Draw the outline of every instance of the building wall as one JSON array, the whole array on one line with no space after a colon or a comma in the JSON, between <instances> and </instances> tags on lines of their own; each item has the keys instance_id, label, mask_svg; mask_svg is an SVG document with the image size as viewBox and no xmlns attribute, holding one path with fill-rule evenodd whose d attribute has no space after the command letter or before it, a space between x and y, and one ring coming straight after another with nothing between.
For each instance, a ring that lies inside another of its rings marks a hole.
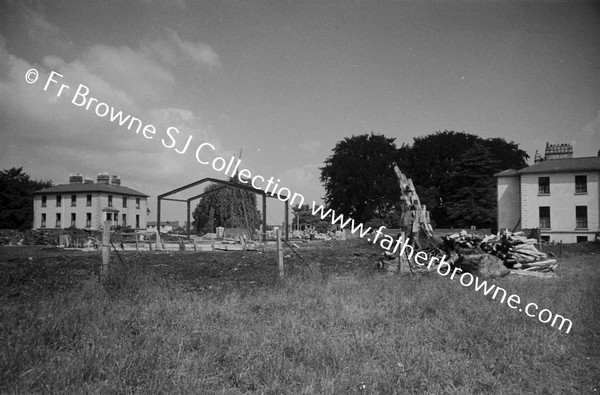
<instances>
[{"instance_id":1,"label":"building wall","mask_svg":"<svg viewBox=\"0 0 600 395\"><path fill-rule=\"evenodd\" d=\"M523 228L539 228L539 206L550 206L551 229L541 229L542 236L548 236L550 241L572 243L577 241L577 236L587 236L590 241L594 240L594 234L600 231L600 181L599 172L582 172L570 173L555 173L525 174L521 175L521 215ZM588 225L587 229L576 229L576 206L587 206L587 215ZM587 193L578 195L575 191L575 175L587 175ZM550 192L547 196L538 194L538 177L550 177Z\"/></svg>"},{"instance_id":2,"label":"building wall","mask_svg":"<svg viewBox=\"0 0 600 395\"><path fill-rule=\"evenodd\" d=\"M61 213L61 224L60 228L69 228L71 225L71 214L76 213L76 227L81 229L86 228L86 221L87 213L91 213L92 217L91 224L89 229L100 229L104 220L106 219L106 212L101 211L108 206L108 194L96 192L86 193L81 192L76 194L76 205L71 207L71 194L60 194L62 197L61 207L56 207L56 202L58 194L50 194L46 195L46 207L42 207L42 195L34 195L34 215L33 228L37 229L41 228L41 221L42 213L46 213L46 229L56 229L56 213ZM113 195L113 208L119 210L117 225L123 225L122 214L125 213L127 217L127 224L133 228L136 226L136 215L140 215L139 228L145 229L147 221L147 197L139 197L140 201L140 207L136 208L136 197L132 196L127 196L127 207L123 208L122 198L126 195L117 194ZM92 202L91 206L87 206L87 195L92 194Z\"/></svg>"},{"instance_id":3,"label":"building wall","mask_svg":"<svg viewBox=\"0 0 600 395\"><path fill-rule=\"evenodd\" d=\"M516 227L517 230L521 229L520 218L521 214L520 209L520 193L519 178L519 175L509 176L498 177L497 184L498 210L498 230L507 229L511 230Z\"/></svg>"}]
</instances>

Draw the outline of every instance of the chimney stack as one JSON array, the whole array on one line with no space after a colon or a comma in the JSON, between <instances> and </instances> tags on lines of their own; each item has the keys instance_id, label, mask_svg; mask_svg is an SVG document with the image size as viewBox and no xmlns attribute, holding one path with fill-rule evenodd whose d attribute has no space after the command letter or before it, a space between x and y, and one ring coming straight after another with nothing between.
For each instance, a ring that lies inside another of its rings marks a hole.
<instances>
[{"instance_id":1,"label":"chimney stack","mask_svg":"<svg viewBox=\"0 0 600 395\"><path fill-rule=\"evenodd\" d=\"M75 174L71 174L69 178L69 184L82 184L83 182L83 176L79 173Z\"/></svg>"},{"instance_id":2,"label":"chimney stack","mask_svg":"<svg viewBox=\"0 0 600 395\"><path fill-rule=\"evenodd\" d=\"M121 185L121 181L119 177L120 176L113 175L112 177L111 184L114 185L118 186Z\"/></svg>"},{"instance_id":3,"label":"chimney stack","mask_svg":"<svg viewBox=\"0 0 600 395\"><path fill-rule=\"evenodd\" d=\"M109 174L105 172L101 172L103 173L98 173L97 178L97 183L100 184L109 184L110 178Z\"/></svg>"},{"instance_id":4,"label":"chimney stack","mask_svg":"<svg viewBox=\"0 0 600 395\"><path fill-rule=\"evenodd\" d=\"M547 143L545 151L545 160L563 159L568 158L573 158L573 144L551 144Z\"/></svg>"}]
</instances>

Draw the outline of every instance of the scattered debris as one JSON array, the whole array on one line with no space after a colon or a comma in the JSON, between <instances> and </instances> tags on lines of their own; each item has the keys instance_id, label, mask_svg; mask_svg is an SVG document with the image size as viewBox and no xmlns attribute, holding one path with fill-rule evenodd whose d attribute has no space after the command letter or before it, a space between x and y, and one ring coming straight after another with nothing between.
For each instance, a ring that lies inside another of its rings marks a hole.
<instances>
[{"instance_id":1,"label":"scattered debris","mask_svg":"<svg viewBox=\"0 0 600 395\"><path fill-rule=\"evenodd\" d=\"M538 250L535 246L537 239L527 238L523 232L511 232L506 230L495 234L484 236L470 234L465 231L444 236L441 249L447 252L455 251L462 259L455 262L459 267L466 261L468 265L474 255L483 253L492 255L502 260L505 267L510 270L510 274L551 278L556 277L555 270L558 266L557 259L549 259L547 254Z\"/></svg>"}]
</instances>

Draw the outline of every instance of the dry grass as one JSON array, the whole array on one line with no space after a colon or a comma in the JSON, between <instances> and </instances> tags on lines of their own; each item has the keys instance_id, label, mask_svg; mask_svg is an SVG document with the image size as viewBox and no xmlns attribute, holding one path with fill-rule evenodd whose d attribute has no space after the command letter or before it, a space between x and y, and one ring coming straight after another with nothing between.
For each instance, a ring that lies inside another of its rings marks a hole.
<instances>
[{"instance_id":1,"label":"dry grass","mask_svg":"<svg viewBox=\"0 0 600 395\"><path fill-rule=\"evenodd\" d=\"M419 277L345 275L342 279L293 276L280 285L249 291L186 292L173 280L166 280L140 266L128 271L103 287L92 277L68 289L42 297L12 300L4 296L0 318L0 391L11 393L95 393L318 394L366 394L423 393L444 394L587 393L598 387L600 374L599 292L600 262L591 255L563 261L561 276L554 280L507 278L494 282L508 291L573 320L574 327L568 335L459 284L439 276Z\"/></svg>"}]
</instances>

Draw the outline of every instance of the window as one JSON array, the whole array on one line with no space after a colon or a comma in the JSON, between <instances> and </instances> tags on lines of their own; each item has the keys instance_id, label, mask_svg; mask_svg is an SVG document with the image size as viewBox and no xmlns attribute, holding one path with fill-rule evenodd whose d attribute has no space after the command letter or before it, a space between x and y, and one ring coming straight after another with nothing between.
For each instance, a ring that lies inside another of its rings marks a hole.
<instances>
[{"instance_id":1,"label":"window","mask_svg":"<svg viewBox=\"0 0 600 395\"><path fill-rule=\"evenodd\" d=\"M125 208L127 207L127 197L123 197L122 200L122 207Z\"/></svg>"},{"instance_id":2,"label":"window","mask_svg":"<svg viewBox=\"0 0 600 395\"><path fill-rule=\"evenodd\" d=\"M71 195L71 207L75 207L76 205L76 195Z\"/></svg>"},{"instance_id":3,"label":"window","mask_svg":"<svg viewBox=\"0 0 600 395\"><path fill-rule=\"evenodd\" d=\"M587 176L583 175L578 175L580 176L575 176L575 193L583 193L581 194L587 193Z\"/></svg>"},{"instance_id":4,"label":"window","mask_svg":"<svg viewBox=\"0 0 600 395\"><path fill-rule=\"evenodd\" d=\"M92 195L90 194L89 193L86 197L86 205L87 207L91 207L92 205Z\"/></svg>"},{"instance_id":5,"label":"window","mask_svg":"<svg viewBox=\"0 0 600 395\"><path fill-rule=\"evenodd\" d=\"M539 207L539 227L542 228L551 228L550 213L550 207L546 206L541 206L543 207Z\"/></svg>"},{"instance_id":6,"label":"window","mask_svg":"<svg viewBox=\"0 0 600 395\"><path fill-rule=\"evenodd\" d=\"M61 215L60 213L56 213L56 222L55 227L61 227Z\"/></svg>"},{"instance_id":7,"label":"window","mask_svg":"<svg viewBox=\"0 0 600 395\"><path fill-rule=\"evenodd\" d=\"M126 214L122 214L122 224L124 227L127 226L127 219Z\"/></svg>"},{"instance_id":8,"label":"window","mask_svg":"<svg viewBox=\"0 0 600 395\"><path fill-rule=\"evenodd\" d=\"M112 195L108 195L108 207L112 207L113 205L113 197Z\"/></svg>"},{"instance_id":9,"label":"window","mask_svg":"<svg viewBox=\"0 0 600 395\"><path fill-rule=\"evenodd\" d=\"M576 237L577 243L589 242L588 241L588 236L578 236Z\"/></svg>"},{"instance_id":10,"label":"window","mask_svg":"<svg viewBox=\"0 0 600 395\"><path fill-rule=\"evenodd\" d=\"M91 223L92 215L91 213L86 213L86 227L91 227Z\"/></svg>"},{"instance_id":11,"label":"window","mask_svg":"<svg viewBox=\"0 0 600 395\"><path fill-rule=\"evenodd\" d=\"M41 207L46 207L47 203L47 196L45 195L43 195L41 199L42 199L41 202Z\"/></svg>"},{"instance_id":12,"label":"window","mask_svg":"<svg viewBox=\"0 0 600 395\"><path fill-rule=\"evenodd\" d=\"M538 180L538 194L542 195L546 195L550 194L550 178L548 177L539 177Z\"/></svg>"},{"instance_id":13,"label":"window","mask_svg":"<svg viewBox=\"0 0 600 395\"><path fill-rule=\"evenodd\" d=\"M71 227L76 227L76 213L71 213Z\"/></svg>"},{"instance_id":14,"label":"window","mask_svg":"<svg viewBox=\"0 0 600 395\"><path fill-rule=\"evenodd\" d=\"M62 203L62 197L61 195L57 195L56 198L56 207L61 207Z\"/></svg>"},{"instance_id":15,"label":"window","mask_svg":"<svg viewBox=\"0 0 600 395\"><path fill-rule=\"evenodd\" d=\"M138 213L136 216L136 228L139 228L140 226L140 216Z\"/></svg>"},{"instance_id":16,"label":"window","mask_svg":"<svg viewBox=\"0 0 600 395\"><path fill-rule=\"evenodd\" d=\"M46 215L47 214L43 213L41 215L41 227L44 228L46 227Z\"/></svg>"},{"instance_id":17,"label":"window","mask_svg":"<svg viewBox=\"0 0 600 395\"><path fill-rule=\"evenodd\" d=\"M139 209L140 209L140 198L136 198L136 208Z\"/></svg>"},{"instance_id":18,"label":"window","mask_svg":"<svg viewBox=\"0 0 600 395\"><path fill-rule=\"evenodd\" d=\"M576 206L576 228L587 228L588 226L587 213L587 206Z\"/></svg>"}]
</instances>

